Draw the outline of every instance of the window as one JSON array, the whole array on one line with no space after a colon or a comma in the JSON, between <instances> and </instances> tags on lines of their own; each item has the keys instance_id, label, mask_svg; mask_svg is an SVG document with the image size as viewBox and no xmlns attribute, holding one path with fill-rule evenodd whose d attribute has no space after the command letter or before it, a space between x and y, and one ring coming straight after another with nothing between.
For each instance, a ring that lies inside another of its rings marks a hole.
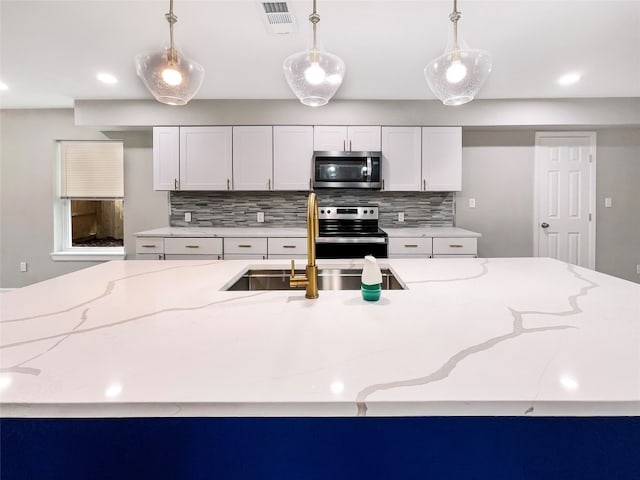
<instances>
[{"instance_id":1,"label":"window","mask_svg":"<svg viewBox=\"0 0 640 480\"><path fill-rule=\"evenodd\" d=\"M52 258L56 260L109 260L119 258L124 258L123 235L124 184L123 179L123 143L114 141L59 141L58 146L58 193L55 201L54 215L55 243Z\"/></svg>"}]
</instances>

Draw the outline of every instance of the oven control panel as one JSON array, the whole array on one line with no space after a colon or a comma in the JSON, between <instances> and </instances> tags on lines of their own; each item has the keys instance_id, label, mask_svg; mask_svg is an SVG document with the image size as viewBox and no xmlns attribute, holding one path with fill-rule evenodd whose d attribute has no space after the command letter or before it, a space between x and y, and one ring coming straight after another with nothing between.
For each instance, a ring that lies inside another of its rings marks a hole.
<instances>
[{"instance_id":1,"label":"oven control panel","mask_svg":"<svg viewBox=\"0 0 640 480\"><path fill-rule=\"evenodd\" d=\"M319 212L319 219L323 220L327 219L340 220L377 220L379 215L379 207L367 205L365 206L348 207L342 206L327 206L319 207L318 214Z\"/></svg>"}]
</instances>

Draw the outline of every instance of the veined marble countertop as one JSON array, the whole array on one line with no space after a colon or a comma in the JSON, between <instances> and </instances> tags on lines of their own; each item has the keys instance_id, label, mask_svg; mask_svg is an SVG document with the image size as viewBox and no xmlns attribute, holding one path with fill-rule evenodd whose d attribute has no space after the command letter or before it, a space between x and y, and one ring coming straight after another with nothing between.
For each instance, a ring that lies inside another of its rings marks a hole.
<instances>
[{"instance_id":1,"label":"veined marble countertop","mask_svg":"<svg viewBox=\"0 0 640 480\"><path fill-rule=\"evenodd\" d=\"M434 226L432 227L404 227L400 228L392 227L382 227L389 237L475 237L477 238L483 236L479 233L456 227L442 227Z\"/></svg>"},{"instance_id":2,"label":"veined marble countertop","mask_svg":"<svg viewBox=\"0 0 640 480\"><path fill-rule=\"evenodd\" d=\"M318 300L305 300L303 291L226 292L222 289L250 266L288 266L277 261L112 261L0 295L0 415L4 417L237 416L401 416L466 415L543 416L640 415L640 285L547 258L498 259L455 259L383 260L409 289L384 291L379 302L364 302L359 291L321 291ZM360 261L324 260L319 266L345 265L360 266Z\"/></svg>"},{"instance_id":3,"label":"veined marble countertop","mask_svg":"<svg viewBox=\"0 0 640 480\"><path fill-rule=\"evenodd\" d=\"M252 227L169 227L169 226L146 231L136 232L135 236L154 237L306 237L306 227L296 228ZM479 233L455 227L409 227L399 228L391 227L387 228L382 227L384 231L388 233L389 237L481 237Z\"/></svg>"}]
</instances>

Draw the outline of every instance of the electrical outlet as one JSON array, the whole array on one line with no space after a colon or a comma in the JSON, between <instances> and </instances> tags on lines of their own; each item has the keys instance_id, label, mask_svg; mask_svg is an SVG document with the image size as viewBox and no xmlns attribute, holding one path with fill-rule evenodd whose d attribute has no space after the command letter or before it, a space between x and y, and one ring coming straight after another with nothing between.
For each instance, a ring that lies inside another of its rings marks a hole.
<instances>
[{"instance_id":1,"label":"electrical outlet","mask_svg":"<svg viewBox=\"0 0 640 480\"><path fill-rule=\"evenodd\" d=\"M605 197L605 207L607 208L611 208L612 206L612 198L610 197Z\"/></svg>"},{"instance_id":2,"label":"electrical outlet","mask_svg":"<svg viewBox=\"0 0 640 480\"><path fill-rule=\"evenodd\" d=\"M21 261L19 265L20 272L27 272L28 268L28 263L24 261Z\"/></svg>"},{"instance_id":3,"label":"electrical outlet","mask_svg":"<svg viewBox=\"0 0 640 480\"><path fill-rule=\"evenodd\" d=\"M476 208L476 202L475 198L469 198L468 202L469 208Z\"/></svg>"},{"instance_id":4,"label":"electrical outlet","mask_svg":"<svg viewBox=\"0 0 640 480\"><path fill-rule=\"evenodd\" d=\"M257 222L259 223L263 223L265 221L264 218L264 212L257 212Z\"/></svg>"},{"instance_id":5,"label":"electrical outlet","mask_svg":"<svg viewBox=\"0 0 640 480\"><path fill-rule=\"evenodd\" d=\"M399 212L398 215L398 222L404 222L405 220L405 213L403 212Z\"/></svg>"},{"instance_id":6,"label":"electrical outlet","mask_svg":"<svg viewBox=\"0 0 640 480\"><path fill-rule=\"evenodd\" d=\"M185 212L184 217L184 221L187 222L191 222L192 220L192 216L191 212Z\"/></svg>"}]
</instances>

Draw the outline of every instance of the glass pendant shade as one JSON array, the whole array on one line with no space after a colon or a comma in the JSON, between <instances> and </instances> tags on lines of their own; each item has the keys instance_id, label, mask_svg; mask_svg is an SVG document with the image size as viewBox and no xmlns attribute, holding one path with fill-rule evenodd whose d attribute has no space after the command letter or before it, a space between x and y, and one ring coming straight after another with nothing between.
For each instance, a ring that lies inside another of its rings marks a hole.
<instances>
[{"instance_id":1,"label":"glass pendant shade","mask_svg":"<svg viewBox=\"0 0 640 480\"><path fill-rule=\"evenodd\" d=\"M321 106L327 104L341 86L345 72L345 64L338 56L321 50L313 49L293 54L286 58L283 65L284 75L291 89L303 104L309 106Z\"/></svg>"},{"instance_id":2,"label":"glass pendant shade","mask_svg":"<svg viewBox=\"0 0 640 480\"><path fill-rule=\"evenodd\" d=\"M448 51L428 64L424 70L426 80L433 93L446 105L454 106L471 102L486 80L491 70L492 61L491 56L487 51L470 49Z\"/></svg>"},{"instance_id":3,"label":"glass pendant shade","mask_svg":"<svg viewBox=\"0 0 640 480\"><path fill-rule=\"evenodd\" d=\"M170 61L170 47L163 51L151 52L140 54L135 59L137 73L146 87L159 102L171 105L185 105L195 96L202 84L204 77L204 69L201 65L176 51L175 56L175 61Z\"/></svg>"}]
</instances>

